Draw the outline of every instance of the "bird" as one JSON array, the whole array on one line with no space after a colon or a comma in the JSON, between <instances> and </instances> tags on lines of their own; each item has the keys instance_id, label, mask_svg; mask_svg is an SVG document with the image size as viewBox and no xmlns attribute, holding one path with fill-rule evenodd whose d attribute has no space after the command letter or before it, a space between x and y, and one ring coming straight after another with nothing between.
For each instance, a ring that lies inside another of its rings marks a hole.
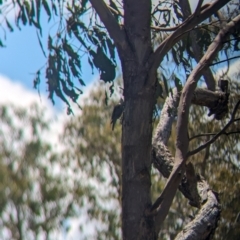
<instances>
[{"instance_id":1,"label":"bird","mask_svg":"<svg viewBox=\"0 0 240 240\"><path fill-rule=\"evenodd\" d=\"M221 79L218 81L218 85L222 92L227 93L228 92L228 88L229 82L230 81Z\"/></svg>"},{"instance_id":2,"label":"bird","mask_svg":"<svg viewBox=\"0 0 240 240\"><path fill-rule=\"evenodd\" d=\"M121 98L119 103L115 106L112 113L111 120L112 130L114 130L114 125L115 127L116 122L121 116L124 110L124 100Z\"/></svg>"}]
</instances>

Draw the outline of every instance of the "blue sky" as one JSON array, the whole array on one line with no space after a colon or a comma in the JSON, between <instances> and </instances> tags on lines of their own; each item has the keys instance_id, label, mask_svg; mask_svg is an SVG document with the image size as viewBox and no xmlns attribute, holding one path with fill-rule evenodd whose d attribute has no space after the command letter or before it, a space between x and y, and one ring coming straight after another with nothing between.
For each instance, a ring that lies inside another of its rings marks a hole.
<instances>
[{"instance_id":1,"label":"blue sky","mask_svg":"<svg viewBox=\"0 0 240 240\"><path fill-rule=\"evenodd\" d=\"M1 48L0 46L0 75L6 76L14 83L20 83L26 88L30 91L38 92L33 88L34 73L39 69L45 65L47 60L44 56L40 47L37 36L36 29L31 26L22 26L20 31L15 25L12 16L12 20L10 19L14 28L14 32L10 32L5 26L6 34L6 38L4 41L4 32L0 30L0 38L7 47ZM44 48L47 54L47 38L49 32L54 33L53 22L47 23L47 17L43 12L41 20L43 31L42 43ZM83 68L82 76L87 86L96 78L98 73L97 70L94 70L94 76L86 58L86 60L82 61L82 70ZM45 69L42 72L42 81L40 87L41 95L47 95L47 87L44 76L45 74ZM64 104L58 99L56 97L55 100L57 107Z\"/></svg>"}]
</instances>

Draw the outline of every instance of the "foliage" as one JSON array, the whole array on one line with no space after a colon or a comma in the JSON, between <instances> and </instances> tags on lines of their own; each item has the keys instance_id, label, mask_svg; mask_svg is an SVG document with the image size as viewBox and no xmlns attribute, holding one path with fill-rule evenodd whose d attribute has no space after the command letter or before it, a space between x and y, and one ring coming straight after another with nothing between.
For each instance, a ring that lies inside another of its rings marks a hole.
<instances>
[{"instance_id":1,"label":"foliage","mask_svg":"<svg viewBox=\"0 0 240 240\"><path fill-rule=\"evenodd\" d=\"M66 161L71 161L71 164L75 165L75 174L79 176L78 184L78 188L85 188L84 196L81 196L86 204L87 212L90 223L96 225L96 231L93 236L87 236L87 239L120 239L120 214L121 170L121 157L120 126L118 123L113 132L110 124L111 114L113 107L116 103L115 97L108 101L108 105L105 104L105 93L103 85L97 84L86 99L85 99L81 113L77 116L66 122L63 135L62 140L66 148L63 157ZM84 229L85 225L80 227Z\"/></svg>"},{"instance_id":2,"label":"foliage","mask_svg":"<svg viewBox=\"0 0 240 240\"><path fill-rule=\"evenodd\" d=\"M62 221L70 214L69 209L73 200L74 191L70 182L69 184L69 175L61 173L57 169L61 168L61 160L60 155L53 150L52 146L44 137L47 133L49 125L43 111L39 109L36 105L32 105L28 111L26 110L9 105L0 107L0 116L1 121L0 136L1 147L0 148L0 174L1 178L0 185L0 225L1 239L55 239L59 237L60 229Z\"/></svg>"},{"instance_id":3,"label":"foliage","mask_svg":"<svg viewBox=\"0 0 240 240\"><path fill-rule=\"evenodd\" d=\"M48 35L48 60L45 69L45 76L48 87L49 97L53 103L55 95L68 105L67 113L71 115L72 111L69 101L70 98L76 104L80 94L82 93L81 86L85 86L85 82L82 77L81 61L87 59L93 71L94 67L100 71L100 79L106 82L111 82L115 79L116 71L115 47L108 35L100 26L97 22L93 23L91 19L87 19L87 25L85 15L91 13L86 0L80 1L59 1L53 0L49 1L45 0L17 1L13 0L12 2L17 10L16 19L17 26L20 30L21 25L33 25L37 30L39 43L44 54L46 57L46 49L44 49L41 37L43 29L42 30L41 18L43 14L47 14L49 22L53 24L57 21L58 27L54 29L54 33ZM42 69L39 69L34 80L34 87L38 88L41 81L41 75ZM7 11L14 6L9 2L0 9L4 16ZM8 20L6 15L5 22L7 27L11 32L15 29ZM1 46L4 43L0 42ZM75 81L79 82L76 85Z\"/></svg>"}]
</instances>

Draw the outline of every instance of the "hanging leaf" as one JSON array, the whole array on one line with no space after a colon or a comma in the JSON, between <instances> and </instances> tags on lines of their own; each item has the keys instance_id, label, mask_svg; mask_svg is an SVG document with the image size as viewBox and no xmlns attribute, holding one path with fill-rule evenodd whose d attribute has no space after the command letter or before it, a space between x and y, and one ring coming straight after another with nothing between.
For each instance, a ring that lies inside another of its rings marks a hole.
<instances>
[{"instance_id":1,"label":"hanging leaf","mask_svg":"<svg viewBox=\"0 0 240 240\"><path fill-rule=\"evenodd\" d=\"M109 38L108 37L106 41L108 48L108 50L110 54L111 59L116 63L115 58L115 46Z\"/></svg>"},{"instance_id":2,"label":"hanging leaf","mask_svg":"<svg viewBox=\"0 0 240 240\"><path fill-rule=\"evenodd\" d=\"M106 48L106 42L105 44L106 38L106 33L102 31L101 31L96 27L94 27L93 30L95 35L98 39L100 43L105 51L105 53L107 49Z\"/></svg>"},{"instance_id":3,"label":"hanging leaf","mask_svg":"<svg viewBox=\"0 0 240 240\"><path fill-rule=\"evenodd\" d=\"M55 15L58 16L58 13L57 8L54 2L52 0L52 8Z\"/></svg>"},{"instance_id":4,"label":"hanging leaf","mask_svg":"<svg viewBox=\"0 0 240 240\"><path fill-rule=\"evenodd\" d=\"M27 23L27 19L26 12L24 8L22 8L21 11L21 18L23 25L26 25Z\"/></svg>"},{"instance_id":5,"label":"hanging leaf","mask_svg":"<svg viewBox=\"0 0 240 240\"><path fill-rule=\"evenodd\" d=\"M39 86L41 81L40 78L40 71L37 71L35 79L33 81L33 85L34 89L38 89Z\"/></svg>"},{"instance_id":6,"label":"hanging leaf","mask_svg":"<svg viewBox=\"0 0 240 240\"><path fill-rule=\"evenodd\" d=\"M31 18L32 20L31 13L31 9L30 5L28 1L24 1L23 6L24 4L25 8L30 24L31 22Z\"/></svg>"},{"instance_id":7,"label":"hanging leaf","mask_svg":"<svg viewBox=\"0 0 240 240\"><path fill-rule=\"evenodd\" d=\"M75 89L69 89L67 86L65 81L61 79L60 80L62 87L63 90L66 95L71 98L73 102L76 102L79 96L79 94L78 94L73 90Z\"/></svg>"},{"instance_id":8,"label":"hanging leaf","mask_svg":"<svg viewBox=\"0 0 240 240\"><path fill-rule=\"evenodd\" d=\"M32 19L35 17L35 9L34 2L35 1L31 0L31 8L30 15Z\"/></svg>"},{"instance_id":9,"label":"hanging leaf","mask_svg":"<svg viewBox=\"0 0 240 240\"><path fill-rule=\"evenodd\" d=\"M114 9L114 11L115 9L117 13L118 11L118 9L114 1L110 0L110 7ZM119 14L116 13L112 11L112 13L114 16L117 22L119 22Z\"/></svg>"},{"instance_id":10,"label":"hanging leaf","mask_svg":"<svg viewBox=\"0 0 240 240\"><path fill-rule=\"evenodd\" d=\"M100 73L100 79L106 82L112 82L115 78L116 73L115 68L115 66L111 60L107 57L100 47L97 48L97 53L92 50L89 51L90 55L92 56L93 62L96 68L99 69Z\"/></svg>"},{"instance_id":11,"label":"hanging leaf","mask_svg":"<svg viewBox=\"0 0 240 240\"><path fill-rule=\"evenodd\" d=\"M0 38L0 47L5 47L5 46L1 40Z\"/></svg>"},{"instance_id":12,"label":"hanging leaf","mask_svg":"<svg viewBox=\"0 0 240 240\"><path fill-rule=\"evenodd\" d=\"M36 3L36 10L37 22L40 27L40 20L41 6L42 1L41 0L37 0Z\"/></svg>"},{"instance_id":13,"label":"hanging leaf","mask_svg":"<svg viewBox=\"0 0 240 240\"><path fill-rule=\"evenodd\" d=\"M70 67L71 73L72 71L73 76L78 78L80 75L80 74L75 65L72 59L70 58L68 62Z\"/></svg>"},{"instance_id":14,"label":"hanging leaf","mask_svg":"<svg viewBox=\"0 0 240 240\"><path fill-rule=\"evenodd\" d=\"M164 98L163 95L163 90L162 86L158 80L156 82L156 90L155 95L156 93L156 99L159 97Z\"/></svg>"},{"instance_id":15,"label":"hanging leaf","mask_svg":"<svg viewBox=\"0 0 240 240\"><path fill-rule=\"evenodd\" d=\"M7 19L5 17L6 24L8 28L10 31L11 32L15 31L14 30L13 28Z\"/></svg>"},{"instance_id":16,"label":"hanging leaf","mask_svg":"<svg viewBox=\"0 0 240 240\"><path fill-rule=\"evenodd\" d=\"M172 55L173 59L177 66L181 65L180 64L179 60L178 59L178 55L176 54L178 54L174 47L172 49Z\"/></svg>"},{"instance_id":17,"label":"hanging leaf","mask_svg":"<svg viewBox=\"0 0 240 240\"><path fill-rule=\"evenodd\" d=\"M169 94L168 85L166 77L163 75L162 75L164 86L166 93L167 97Z\"/></svg>"},{"instance_id":18,"label":"hanging leaf","mask_svg":"<svg viewBox=\"0 0 240 240\"><path fill-rule=\"evenodd\" d=\"M181 20L183 20L183 16L181 12L180 12L177 3L176 5L176 1L173 5L174 13L175 13L177 18Z\"/></svg>"},{"instance_id":19,"label":"hanging leaf","mask_svg":"<svg viewBox=\"0 0 240 240\"><path fill-rule=\"evenodd\" d=\"M81 3L83 9L87 8L86 7L86 3L87 5L88 0L82 0Z\"/></svg>"},{"instance_id":20,"label":"hanging leaf","mask_svg":"<svg viewBox=\"0 0 240 240\"><path fill-rule=\"evenodd\" d=\"M45 10L48 16L48 21L50 21L51 17L51 12L48 4L46 0L42 0L42 3Z\"/></svg>"},{"instance_id":21,"label":"hanging leaf","mask_svg":"<svg viewBox=\"0 0 240 240\"><path fill-rule=\"evenodd\" d=\"M94 70L93 72L94 68L94 65L91 59L88 57L88 62L90 65L92 70L92 74L94 74Z\"/></svg>"},{"instance_id":22,"label":"hanging leaf","mask_svg":"<svg viewBox=\"0 0 240 240\"><path fill-rule=\"evenodd\" d=\"M84 81L80 78L78 78L79 82L82 86L86 86Z\"/></svg>"},{"instance_id":23,"label":"hanging leaf","mask_svg":"<svg viewBox=\"0 0 240 240\"><path fill-rule=\"evenodd\" d=\"M39 35L37 31L37 36L39 44L43 53L45 57L47 57L43 47L42 42L39 36Z\"/></svg>"},{"instance_id":24,"label":"hanging leaf","mask_svg":"<svg viewBox=\"0 0 240 240\"><path fill-rule=\"evenodd\" d=\"M52 39L50 35L48 37L48 50L51 50L53 47L52 43Z\"/></svg>"}]
</instances>

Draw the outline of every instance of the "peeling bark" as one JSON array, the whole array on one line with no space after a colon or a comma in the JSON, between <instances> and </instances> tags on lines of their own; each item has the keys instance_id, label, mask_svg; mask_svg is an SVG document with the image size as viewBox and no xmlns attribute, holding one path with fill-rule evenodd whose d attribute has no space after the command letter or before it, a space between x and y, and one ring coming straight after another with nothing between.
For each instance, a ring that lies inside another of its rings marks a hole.
<instances>
[{"instance_id":1,"label":"peeling bark","mask_svg":"<svg viewBox=\"0 0 240 240\"><path fill-rule=\"evenodd\" d=\"M209 187L207 183L202 176L195 174L193 165L190 163L186 165L186 172L183 177L179 186L179 189L188 200L190 205L199 208L199 212L191 222L176 236L175 240L191 240L210 239L210 237L214 232L217 226L221 210L218 200L214 192ZM179 100L179 97L175 89L173 95L167 98L163 108L161 118L157 127L153 140L153 147L152 151L153 155L153 164L165 178L169 177L174 165L174 159L167 148L166 144L170 135L172 124L176 116L176 112ZM156 226L156 230L160 230L160 226ZM171 110L169 115L169 109Z\"/></svg>"}]
</instances>

